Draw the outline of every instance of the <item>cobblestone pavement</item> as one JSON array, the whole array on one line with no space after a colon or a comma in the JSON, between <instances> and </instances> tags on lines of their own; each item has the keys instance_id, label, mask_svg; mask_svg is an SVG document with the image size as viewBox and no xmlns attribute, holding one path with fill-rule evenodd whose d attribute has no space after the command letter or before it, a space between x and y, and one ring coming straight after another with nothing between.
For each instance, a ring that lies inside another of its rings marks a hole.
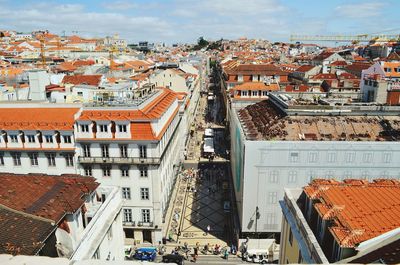
<instances>
[{"instance_id":1,"label":"cobblestone pavement","mask_svg":"<svg viewBox=\"0 0 400 265\"><path fill-rule=\"evenodd\" d=\"M228 245L231 240L232 222L231 203L230 199L229 164L225 163L227 158L226 147L225 127L221 126L221 122L223 119L219 111L220 107L219 97L212 101L207 101L207 95L203 95L200 99L187 148L185 164L187 169L182 169L178 177L169 211L167 235L165 235L173 240L167 244L169 248L187 243L192 247L199 243L202 249L207 243L211 246L217 244L223 247ZM207 158L201 157L201 144L203 140L205 128L211 128L215 128L214 146L218 153L212 161Z\"/></svg>"}]
</instances>

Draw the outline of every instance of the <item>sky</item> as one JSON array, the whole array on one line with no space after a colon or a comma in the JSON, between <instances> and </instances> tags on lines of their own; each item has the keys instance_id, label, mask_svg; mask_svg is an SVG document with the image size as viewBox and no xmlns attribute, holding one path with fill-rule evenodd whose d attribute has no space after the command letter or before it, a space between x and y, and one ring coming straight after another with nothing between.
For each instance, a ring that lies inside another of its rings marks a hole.
<instances>
[{"instance_id":1,"label":"sky","mask_svg":"<svg viewBox=\"0 0 400 265\"><path fill-rule=\"evenodd\" d=\"M395 34L400 32L400 17L398 13L400 9L400 0L243 0L111 0L107 1L81 0L0 0L0 30L15 30L23 32L29 32L33 30L48 30L56 34L63 35L64 30L66 35L77 34L86 37L102 37L117 33L131 43L142 41L174 43L194 43L201 36L207 39L216 40L221 38L234 39L241 37L264 39L275 41L288 41L291 34L327 35L338 34L361 34L380 33Z\"/></svg>"}]
</instances>

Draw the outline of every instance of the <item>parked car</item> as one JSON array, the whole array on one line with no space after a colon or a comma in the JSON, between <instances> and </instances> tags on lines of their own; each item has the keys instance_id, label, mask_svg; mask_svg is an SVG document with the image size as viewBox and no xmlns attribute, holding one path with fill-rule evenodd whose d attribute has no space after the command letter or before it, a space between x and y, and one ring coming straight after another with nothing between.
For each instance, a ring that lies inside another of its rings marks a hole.
<instances>
[{"instance_id":1,"label":"parked car","mask_svg":"<svg viewBox=\"0 0 400 265\"><path fill-rule=\"evenodd\" d=\"M184 263L184 256L175 254L167 254L169 255L164 255L162 258L162 262L167 263L174 263L179 265L183 265Z\"/></svg>"},{"instance_id":2,"label":"parked car","mask_svg":"<svg viewBox=\"0 0 400 265\"><path fill-rule=\"evenodd\" d=\"M134 257L136 260L149 261L154 261L156 257L157 253L157 248L155 247L147 247L145 248L138 248L135 252Z\"/></svg>"}]
</instances>

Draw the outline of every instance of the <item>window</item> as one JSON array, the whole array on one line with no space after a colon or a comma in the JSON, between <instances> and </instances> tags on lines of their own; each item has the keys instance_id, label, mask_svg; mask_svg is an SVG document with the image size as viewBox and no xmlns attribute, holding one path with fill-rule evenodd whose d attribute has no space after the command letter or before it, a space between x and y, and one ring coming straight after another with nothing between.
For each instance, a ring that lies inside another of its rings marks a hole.
<instances>
[{"instance_id":1,"label":"window","mask_svg":"<svg viewBox=\"0 0 400 265\"><path fill-rule=\"evenodd\" d=\"M299 161L299 153L297 152L291 152L289 157L289 161L294 163Z\"/></svg>"},{"instance_id":2,"label":"window","mask_svg":"<svg viewBox=\"0 0 400 265\"><path fill-rule=\"evenodd\" d=\"M35 143L35 135L27 135L27 139L29 143Z\"/></svg>"},{"instance_id":3,"label":"window","mask_svg":"<svg viewBox=\"0 0 400 265\"><path fill-rule=\"evenodd\" d=\"M276 214L274 213L267 213L266 216L266 222L268 225L272 225L276 224Z\"/></svg>"},{"instance_id":4,"label":"window","mask_svg":"<svg viewBox=\"0 0 400 265\"><path fill-rule=\"evenodd\" d=\"M120 132L126 133L127 131L127 125L118 125L119 131Z\"/></svg>"},{"instance_id":5,"label":"window","mask_svg":"<svg viewBox=\"0 0 400 265\"><path fill-rule=\"evenodd\" d=\"M71 138L71 136L69 135L65 135L63 136L64 142L65 143L72 143Z\"/></svg>"},{"instance_id":6,"label":"window","mask_svg":"<svg viewBox=\"0 0 400 265\"><path fill-rule=\"evenodd\" d=\"M73 160L74 154L65 154L64 157L65 155L66 165L68 167L72 167L74 164Z\"/></svg>"},{"instance_id":7,"label":"window","mask_svg":"<svg viewBox=\"0 0 400 265\"><path fill-rule=\"evenodd\" d=\"M141 199L144 200L149 200L149 188L140 188Z\"/></svg>"},{"instance_id":8,"label":"window","mask_svg":"<svg viewBox=\"0 0 400 265\"><path fill-rule=\"evenodd\" d=\"M277 192L269 192L268 195L268 202L271 204L276 204L277 202Z\"/></svg>"},{"instance_id":9,"label":"window","mask_svg":"<svg viewBox=\"0 0 400 265\"><path fill-rule=\"evenodd\" d=\"M130 209L123 209L123 222L132 222L132 210Z\"/></svg>"},{"instance_id":10,"label":"window","mask_svg":"<svg viewBox=\"0 0 400 265\"><path fill-rule=\"evenodd\" d=\"M81 132L87 132L85 133L89 132L89 125L85 124L82 124L81 127Z\"/></svg>"},{"instance_id":11,"label":"window","mask_svg":"<svg viewBox=\"0 0 400 265\"><path fill-rule=\"evenodd\" d=\"M330 152L328 152L327 155L327 162L332 163L334 163L336 160L336 153Z\"/></svg>"},{"instance_id":12,"label":"window","mask_svg":"<svg viewBox=\"0 0 400 265\"><path fill-rule=\"evenodd\" d=\"M243 81L243 75L238 75L238 81L241 82Z\"/></svg>"},{"instance_id":13,"label":"window","mask_svg":"<svg viewBox=\"0 0 400 265\"><path fill-rule=\"evenodd\" d=\"M108 126L106 125L99 125L100 132L108 132Z\"/></svg>"},{"instance_id":14,"label":"window","mask_svg":"<svg viewBox=\"0 0 400 265\"><path fill-rule=\"evenodd\" d=\"M288 239L291 246L292 246L293 242L293 235L291 230L289 227L289 235Z\"/></svg>"},{"instance_id":15,"label":"window","mask_svg":"<svg viewBox=\"0 0 400 265\"><path fill-rule=\"evenodd\" d=\"M145 223L149 223L150 221L150 209L142 209L142 222Z\"/></svg>"},{"instance_id":16,"label":"window","mask_svg":"<svg viewBox=\"0 0 400 265\"><path fill-rule=\"evenodd\" d=\"M355 153L353 152L347 152L345 155L345 159L346 163L350 163L354 162L355 158Z\"/></svg>"},{"instance_id":17,"label":"window","mask_svg":"<svg viewBox=\"0 0 400 265\"><path fill-rule=\"evenodd\" d=\"M274 171L276 170L272 171L271 170L270 177L270 183L278 183L278 179L279 175L278 171Z\"/></svg>"},{"instance_id":18,"label":"window","mask_svg":"<svg viewBox=\"0 0 400 265\"><path fill-rule=\"evenodd\" d=\"M140 158L147 158L147 147L143 145L139 145L139 154Z\"/></svg>"},{"instance_id":19,"label":"window","mask_svg":"<svg viewBox=\"0 0 400 265\"><path fill-rule=\"evenodd\" d=\"M123 166L120 168L121 172L121 176L124 177L129 177L129 166Z\"/></svg>"},{"instance_id":20,"label":"window","mask_svg":"<svg viewBox=\"0 0 400 265\"><path fill-rule=\"evenodd\" d=\"M126 158L128 157L128 146L126 145L121 145L119 146L120 150L120 153L121 157Z\"/></svg>"},{"instance_id":21,"label":"window","mask_svg":"<svg viewBox=\"0 0 400 265\"><path fill-rule=\"evenodd\" d=\"M140 177L148 177L148 168L146 167L141 167L140 170Z\"/></svg>"},{"instance_id":22,"label":"window","mask_svg":"<svg viewBox=\"0 0 400 265\"><path fill-rule=\"evenodd\" d=\"M131 199L131 192L129 187L122 187L122 198L125 199Z\"/></svg>"},{"instance_id":23,"label":"window","mask_svg":"<svg viewBox=\"0 0 400 265\"><path fill-rule=\"evenodd\" d=\"M258 91L252 91L252 96L258 96Z\"/></svg>"},{"instance_id":24,"label":"window","mask_svg":"<svg viewBox=\"0 0 400 265\"><path fill-rule=\"evenodd\" d=\"M111 175L111 167L107 165L108 166L103 166L102 169L103 173L103 177L110 177Z\"/></svg>"},{"instance_id":25,"label":"window","mask_svg":"<svg viewBox=\"0 0 400 265\"><path fill-rule=\"evenodd\" d=\"M13 157L13 162L14 166L21 166L21 153L17 152L13 153L11 153L12 159Z\"/></svg>"},{"instance_id":26,"label":"window","mask_svg":"<svg viewBox=\"0 0 400 265\"><path fill-rule=\"evenodd\" d=\"M102 157L104 158L108 158L109 156L109 145L101 145Z\"/></svg>"},{"instance_id":27,"label":"window","mask_svg":"<svg viewBox=\"0 0 400 265\"><path fill-rule=\"evenodd\" d=\"M36 153L28 153L28 155L30 159L31 166L38 166L38 154Z\"/></svg>"},{"instance_id":28,"label":"window","mask_svg":"<svg viewBox=\"0 0 400 265\"><path fill-rule=\"evenodd\" d=\"M371 163L372 161L373 154L369 152L368 153L364 153L363 156L363 162L366 163Z\"/></svg>"},{"instance_id":29,"label":"window","mask_svg":"<svg viewBox=\"0 0 400 265\"><path fill-rule=\"evenodd\" d=\"M267 96L268 94L268 92L266 91L262 91L262 96Z\"/></svg>"},{"instance_id":30,"label":"window","mask_svg":"<svg viewBox=\"0 0 400 265\"><path fill-rule=\"evenodd\" d=\"M56 166L55 155L56 157L55 153L47 153L46 155L48 162L48 166L50 167L54 167Z\"/></svg>"},{"instance_id":31,"label":"window","mask_svg":"<svg viewBox=\"0 0 400 265\"><path fill-rule=\"evenodd\" d=\"M91 166L87 166L85 167L84 168L84 175L87 176L92 176L92 167Z\"/></svg>"},{"instance_id":32,"label":"window","mask_svg":"<svg viewBox=\"0 0 400 265\"><path fill-rule=\"evenodd\" d=\"M4 166L4 153L0 153L0 166Z\"/></svg>"},{"instance_id":33,"label":"window","mask_svg":"<svg viewBox=\"0 0 400 265\"><path fill-rule=\"evenodd\" d=\"M45 139L46 143L53 143L53 135L45 135Z\"/></svg>"},{"instance_id":34,"label":"window","mask_svg":"<svg viewBox=\"0 0 400 265\"><path fill-rule=\"evenodd\" d=\"M18 135L9 135L11 142L16 143L18 142Z\"/></svg>"},{"instance_id":35,"label":"window","mask_svg":"<svg viewBox=\"0 0 400 265\"><path fill-rule=\"evenodd\" d=\"M297 181L297 171L290 171L288 177L288 183L296 183Z\"/></svg>"},{"instance_id":36,"label":"window","mask_svg":"<svg viewBox=\"0 0 400 265\"><path fill-rule=\"evenodd\" d=\"M241 91L241 96L248 96L248 91Z\"/></svg>"},{"instance_id":37,"label":"window","mask_svg":"<svg viewBox=\"0 0 400 265\"><path fill-rule=\"evenodd\" d=\"M83 154L84 157L90 157L91 155L90 148L90 144L82 144Z\"/></svg>"},{"instance_id":38,"label":"window","mask_svg":"<svg viewBox=\"0 0 400 265\"><path fill-rule=\"evenodd\" d=\"M318 153L316 152L310 152L309 155L309 161L310 163L314 163L318 161Z\"/></svg>"},{"instance_id":39,"label":"window","mask_svg":"<svg viewBox=\"0 0 400 265\"><path fill-rule=\"evenodd\" d=\"M390 163L392 159L392 154L390 153L383 153L382 157L383 163Z\"/></svg>"}]
</instances>

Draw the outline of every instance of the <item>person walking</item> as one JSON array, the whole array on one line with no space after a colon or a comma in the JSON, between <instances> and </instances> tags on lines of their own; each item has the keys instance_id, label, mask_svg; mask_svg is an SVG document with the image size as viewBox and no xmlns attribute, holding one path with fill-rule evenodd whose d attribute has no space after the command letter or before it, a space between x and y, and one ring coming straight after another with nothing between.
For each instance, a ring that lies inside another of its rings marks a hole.
<instances>
[{"instance_id":1,"label":"person walking","mask_svg":"<svg viewBox=\"0 0 400 265\"><path fill-rule=\"evenodd\" d=\"M207 231L206 235L208 235L209 234L211 229L210 225L208 225L206 229L207 229Z\"/></svg>"},{"instance_id":2,"label":"person walking","mask_svg":"<svg viewBox=\"0 0 400 265\"><path fill-rule=\"evenodd\" d=\"M195 247L194 247L193 262L196 262L197 260L199 245L199 243L197 242Z\"/></svg>"}]
</instances>

